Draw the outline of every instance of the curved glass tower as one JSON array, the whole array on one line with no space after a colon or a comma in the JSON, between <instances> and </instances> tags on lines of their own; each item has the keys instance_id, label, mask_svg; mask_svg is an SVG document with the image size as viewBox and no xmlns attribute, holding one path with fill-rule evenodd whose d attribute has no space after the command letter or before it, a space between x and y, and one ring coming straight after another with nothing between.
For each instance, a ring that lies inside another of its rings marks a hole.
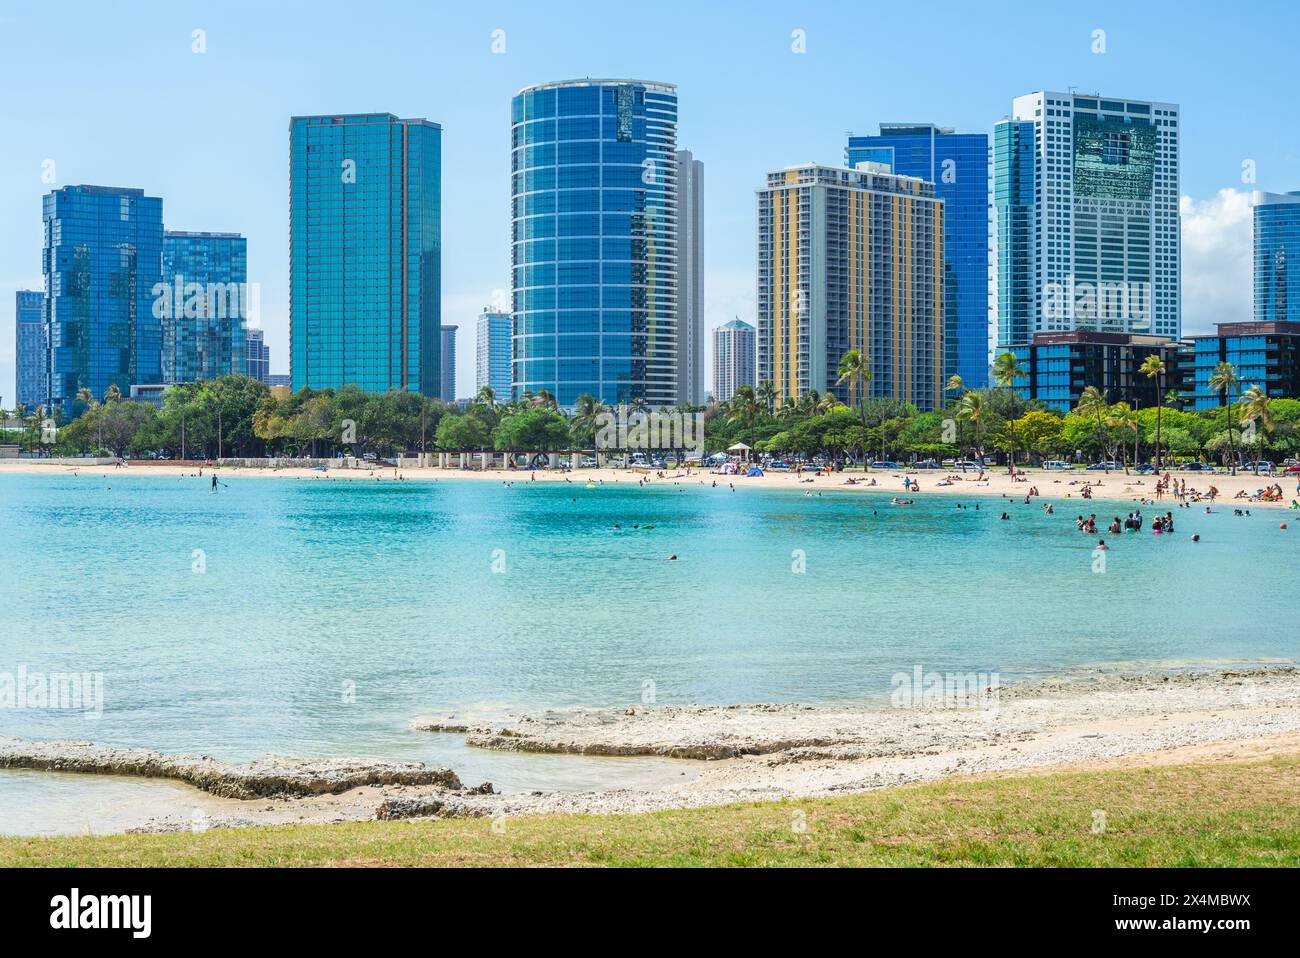
<instances>
[{"instance_id":1,"label":"curved glass tower","mask_svg":"<svg viewBox=\"0 0 1300 958\"><path fill-rule=\"evenodd\" d=\"M1300 191L1283 194L1274 194L1257 191L1253 195L1254 247L1254 321L1259 322L1287 321L1300 323ZM1290 259L1296 259L1296 268L1291 268Z\"/></svg>"},{"instance_id":2,"label":"curved glass tower","mask_svg":"<svg viewBox=\"0 0 1300 958\"><path fill-rule=\"evenodd\" d=\"M546 389L566 408L585 392L612 404L642 400L649 406L673 405L677 400L676 261L676 89L674 85L628 80L584 80L541 84L521 90L512 101L512 143L513 389L516 395Z\"/></svg>"}]
</instances>

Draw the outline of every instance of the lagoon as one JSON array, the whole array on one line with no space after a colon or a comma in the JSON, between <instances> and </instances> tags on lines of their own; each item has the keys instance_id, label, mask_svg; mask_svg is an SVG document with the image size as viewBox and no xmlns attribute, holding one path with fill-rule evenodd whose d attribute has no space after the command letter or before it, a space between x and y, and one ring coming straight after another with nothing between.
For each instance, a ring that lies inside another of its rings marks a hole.
<instances>
[{"instance_id":1,"label":"lagoon","mask_svg":"<svg viewBox=\"0 0 1300 958\"><path fill-rule=\"evenodd\" d=\"M237 760L263 754L411 759L452 766L469 783L488 779L504 790L634 786L660 779L680 762L485 753L465 747L458 736L410 731L415 716L452 714L469 722L531 709L634 704L886 701L894 674L915 669L998 673L1002 681L1095 670L1291 661L1300 656L1294 569L1298 534L1278 532L1278 514L1235 517L1230 506L1176 510L1177 534L1110 536L1104 571L1096 571L1092 538L1075 531L1074 514L1085 505L1100 518L1128 514L1132 503L1057 501L1055 514L994 495L920 497L913 506L891 506L889 492L823 490L823 495L683 482L573 484L231 478L213 495L206 477L0 474L0 674L70 672L103 674L102 715L75 708L0 708L0 734L33 739L69 738ZM0 832L9 830L4 809L39 800L43 775L0 775Z\"/></svg>"}]
</instances>

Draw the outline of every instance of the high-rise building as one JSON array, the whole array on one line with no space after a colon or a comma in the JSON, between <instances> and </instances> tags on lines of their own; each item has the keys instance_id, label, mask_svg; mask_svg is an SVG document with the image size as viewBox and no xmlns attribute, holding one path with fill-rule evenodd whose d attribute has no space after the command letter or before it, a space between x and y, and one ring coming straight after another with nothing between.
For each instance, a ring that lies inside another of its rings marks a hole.
<instances>
[{"instance_id":1,"label":"high-rise building","mask_svg":"<svg viewBox=\"0 0 1300 958\"><path fill-rule=\"evenodd\" d=\"M796 400L810 391L829 393L850 404L857 402L857 382L838 383L838 368L843 355L856 348L867 356L871 377L865 388L869 398L889 397L909 402L924 411L940 406L943 387L943 202L935 197L933 184L917 178L894 175L865 162L856 170L807 164L768 174L766 186L758 191L757 319L758 323L758 382L772 381L779 403Z\"/></svg>"},{"instance_id":2,"label":"high-rise building","mask_svg":"<svg viewBox=\"0 0 1300 958\"><path fill-rule=\"evenodd\" d=\"M43 200L44 240L43 261L46 295L44 320L48 341L48 387L51 403L71 418L84 408L76 396L83 387L100 401L113 385L126 398L132 385L161 382L161 323L154 313L155 289L162 280L163 202L136 189L81 185L61 188L46 195Z\"/></svg>"},{"instance_id":3,"label":"high-rise building","mask_svg":"<svg viewBox=\"0 0 1300 958\"><path fill-rule=\"evenodd\" d=\"M512 318L509 312L494 311L489 307L484 307L477 320L476 339L476 391L489 386L498 400L507 401L511 398L511 360Z\"/></svg>"},{"instance_id":4,"label":"high-rise building","mask_svg":"<svg viewBox=\"0 0 1300 958\"><path fill-rule=\"evenodd\" d=\"M1300 191L1283 194L1274 194L1257 191L1253 194L1254 246L1254 321L1259 322L1300 322Z\"/></svg>"},{"instance_id":5,"label":"high-rise building","mask_svg":"<svg viewBox=\"0 0 1300 958\"><path fill-rule=\"evenodd\" d=\"M588 79L538 85L523 89L512 101L513 388L516 394L547 389L569 408L584 393L614 404L642 400L654 407L675 405L678 392L676 87L666 83Z\"/></svg>"},{"instance_id":6,"label":"high-rise building","mask_svg":"<svg viewBox=\"0 0 1300 958\"><path fill-rule=\"evenodd\" d=\"M1027 347L1035 333L1084 330L1180 337L1179 109L1176 104L1066 93L1038 92L1015 98L1011 117L995 125L994 142L998 349Z\"/></svg>"},{"instance_id":7,"label":"high-rise building","mask_svg":"<svg viewBox=\"0 0 1300 958\"><path fill-rule=\"evenodd\" d=\"M755 386L756 340L754 327L738 318L713 329L713 398L718 402L728 402L739 388L744 385Z\"/></svg>"},{"instance_id":8,"label":"high-rise building","mask_svg":"<svg viewBox=\"0 0 1300 958\"><path fill-rule=\"evenodd\" d=\"M44 404L47 399L46 387L47 363L46 335L42 315L44 297L41 291L18 290L15 300L16 339L15 360L16 382L15 403L31 409Z\"/></svg>"},{"instance_id":9,"label":"high-rise building","mask_svg":"<svg viewBox=\"0 0 1300 958\"><path fill-rule=\"evenodd\" d=\"M350 383L371 392L406 388L434 398L440 395L440 224L441 126L424 119L400 119L391 114L295 116L290 123L290 367L294 389L337 387Z\"/></svg>"},{"instance_id":10,"label":"high-rise building","mask_svg":"<svg viewBox=\"0 0 1300 958\"><path fill-rule=\"evenodd\" d=\"M440 397L444 402L453 403L456 399L456 333L458 329L458 325L441 325L441 387Z\"/></svg>"},{"instance_id":11,"label":"high-rise building","mask_svg":"<svg viewBox=\"0 0 1300 958\"><path fill-rule=\"evenodd\" d=\"M168 384L196 382L233 374L245 374L247 369L246 334L250 292L247 280L247 246L245 238L236 233L167 231L163 235L163 285L155 302L162 324L162 380Z\"/></svg>"},{"instance_id":12,"label":"high-rise building","mask_svg":"<svg viewBox=\"0 0 1300 958\"><path fill-rule=\"evenodd\" d=\"M270 374L270 348L264 343L264 330L259 328L247 328L246 333L246 375L267 384Z\"/></svg>"},{"instance_id":13,"label":"high-rise building","mask_svg":"<svg viewBox=\"0 0 1300 958\"><path fill-rule=\"evenodd\" d=\"M688 149L676 152L677 166L677 284L678 404L700 405L704 400L703 255L703 165Z\"/></svg>"},{"instance_id":14,"label":"high-rise building","mask_svg":"<svg viewBox=\"0 0 1300 958\"><path fill-rule=\"evenodd\" d=\"M935 195L944 201L944 379L959 374L966 388L983 388L988 385L990 343L989 328L989 141L985 133L960 133L931 124L881 123L878 135L849 135L846 151L847 165L851 168L864 161L885 164L893 173L921 178L935 185Z\"/></svg>"}]
</instances>

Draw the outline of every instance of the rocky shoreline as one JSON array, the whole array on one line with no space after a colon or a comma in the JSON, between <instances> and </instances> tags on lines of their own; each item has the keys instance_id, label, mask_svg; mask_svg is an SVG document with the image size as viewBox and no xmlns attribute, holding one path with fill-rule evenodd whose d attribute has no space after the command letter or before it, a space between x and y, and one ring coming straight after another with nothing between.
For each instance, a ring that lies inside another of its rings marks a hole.
<instances>
[{"instance_id":1,"label":"rocky shoreline","mask_svg":"<svg viewBox=\"0 0 1300 958\"><path fill-rule=\"evenodd\" d=\"M682 759L680 777L657 788L496 794L489 785L466 789L453 771L420 765L342 761L298 762L271 757L240 765L79 743L32 743L0 738L0 767L168 777L188 782L224 799L203 813L203 828L426 817L500 817L544 813L614 814L841 794L964 775L1023 773L1027 771L1221 760L1300 751L1300 669L1285 667L1094 674L1084 679L1052 679L1000 688L995 700L982 699L969 708L775 704L723 706L642 706L544 711L488 726L453 715L416 719L411 728L421 733L461 734L470 745L494 750L612 756L656 756ZM141 830L168 831L195 827L190 816L155 817ZM247 799L281 798L272 805Z\"/></svg>"},{"instance_id":2,"label":"rocky shoreline","mask_svg":"<svg viewBox=\"0 0 1300 958\"><path fill-rule=\"evenodd\" d=\"M245 800L272 798L292 799L325 794L339 794L362 786L385 785L435 786L453 790L464 789L458 777L451 769L431 768L420 763L391 763L344 759L299 761L268 755L247 763L224 763L207 756L169 756L150 750L114 747L74 741L34 742L11 738L0 738L0 768L171 779L184 782L218 797Z\"/></svg>"}]
</instances>

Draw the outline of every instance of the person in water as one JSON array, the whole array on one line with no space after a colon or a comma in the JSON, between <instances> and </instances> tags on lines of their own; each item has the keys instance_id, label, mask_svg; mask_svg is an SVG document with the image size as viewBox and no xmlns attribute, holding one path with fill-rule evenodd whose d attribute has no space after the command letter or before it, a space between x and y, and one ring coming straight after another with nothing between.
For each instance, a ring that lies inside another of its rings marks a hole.
<instances>
[{"instance_id":1,"label":"person in water","mask_svg":"<svg viewBox=\"0 0 1300 958\"><path fill-rule=\"evenodd\" d=\"M1113 534L1122 534L1122 524L1119 517L1115 516L1108 529L1108 533Z\"/></svg>"},{"instance_id":2,"label":"person in water","mask_svg":"<svg viewBox=\"0 0 1300 958\"><path fill-rule=\"evenodd\" d=\"M218 481L215 473L211 478L211 493L217 493L218 489Z\"/></svg>"}]
</instances>

